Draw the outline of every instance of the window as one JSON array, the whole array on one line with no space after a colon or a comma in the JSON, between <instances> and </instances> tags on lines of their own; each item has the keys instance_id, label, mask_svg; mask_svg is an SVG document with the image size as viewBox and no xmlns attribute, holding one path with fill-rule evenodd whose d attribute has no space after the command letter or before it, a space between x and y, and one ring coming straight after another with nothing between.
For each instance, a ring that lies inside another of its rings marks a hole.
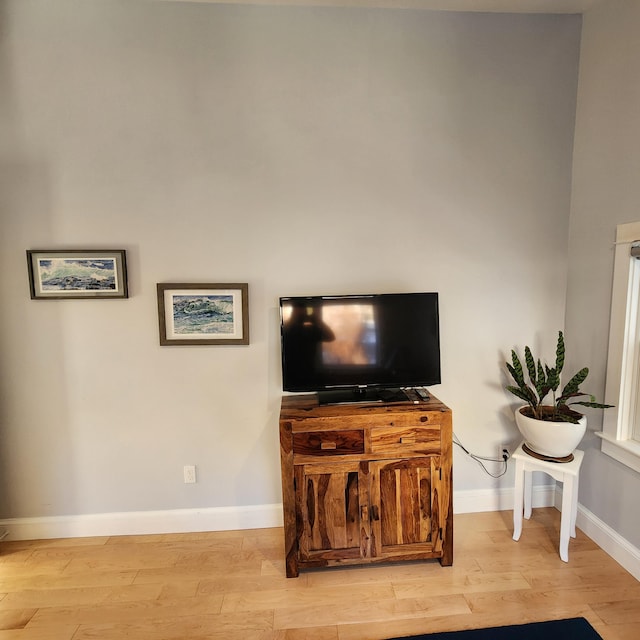
<instances>
[{"instance_id":1,"label":"window","mask_svg":"<svg viewBox=\"0 0 640 640\"><path fill-rule=\"evenodd\" d=\"M610 409L604 412L603 432L597 434L602 438L601 448L603 452L639 472L640 468L640 222L621 225L617 227L608 357L605 402L616 405L615 409Z\"/></svg>"}]
</instances>

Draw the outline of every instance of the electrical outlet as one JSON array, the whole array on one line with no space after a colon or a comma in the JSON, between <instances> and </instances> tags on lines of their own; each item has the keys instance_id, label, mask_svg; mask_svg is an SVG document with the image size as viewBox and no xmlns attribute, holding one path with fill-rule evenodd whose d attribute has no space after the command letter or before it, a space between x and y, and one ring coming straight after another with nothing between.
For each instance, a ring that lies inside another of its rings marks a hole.
<instances>
[{"instance_id":1,"label":"electrical outlet","mask_svg":"<svg viewBox=\"0 0 640 640\"><path fill-rule=\"evenodd\" d=\"M504 444L500 446L500 456L505 462L510 459L511 455L510 445Z\"/></svg>"},{"instance_id":2,"label":"electrical outlet","mask_svg":"<svg viewBox=\"0 0 640 640\"><path fill-rule=\"evenodd\" d=\"M184 483L196 483L196 469L195 465L185 465L183 470L184 474Z\"/></svg>"}]
</instances>

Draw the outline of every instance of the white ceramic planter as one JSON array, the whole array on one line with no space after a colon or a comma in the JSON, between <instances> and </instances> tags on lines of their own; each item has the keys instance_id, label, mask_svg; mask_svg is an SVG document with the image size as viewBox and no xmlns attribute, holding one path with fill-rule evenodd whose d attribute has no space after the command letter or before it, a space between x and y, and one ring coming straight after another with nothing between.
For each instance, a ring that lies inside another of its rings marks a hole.
<instances>
[{"instance_id":1,"label":"white ceramic planter","mask_svg":"<svg viewBox=\"0 0 640 640\"><path fill-rule=\"evenodd\" d=\"M515 413L516 423L527 445L531 450L544 456L555 458L563 458L569 456L576 448L585 434L587 423L586 416L582 416L577 424L566 422L554 422L538 420L525 416L520 412L524 407L520 407Z\"/></svg>"}]
</instances>

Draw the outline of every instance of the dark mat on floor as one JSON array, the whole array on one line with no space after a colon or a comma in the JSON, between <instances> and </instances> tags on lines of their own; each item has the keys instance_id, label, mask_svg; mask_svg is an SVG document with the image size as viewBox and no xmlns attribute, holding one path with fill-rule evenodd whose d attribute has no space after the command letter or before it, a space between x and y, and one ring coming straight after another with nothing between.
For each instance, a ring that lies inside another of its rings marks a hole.
<instances>
[{"instance_id":1,"label":"dark mat on floor","mask_svg":"<svg viewBox=\"0 0 640 640\"><path fill-rule=\"evenodd\" d=\"M585 618L572 618L570 619L550 621L490 628L427 634L394 638L389 640L556 640L602 640L601 636L595 631Z\"/></svg>"}]
</instances>

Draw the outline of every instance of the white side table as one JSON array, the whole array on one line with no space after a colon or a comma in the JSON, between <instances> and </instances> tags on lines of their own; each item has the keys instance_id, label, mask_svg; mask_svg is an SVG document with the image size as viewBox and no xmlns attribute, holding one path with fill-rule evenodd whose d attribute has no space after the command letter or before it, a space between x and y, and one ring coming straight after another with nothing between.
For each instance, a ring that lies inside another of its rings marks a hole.
<instances>
[{"instance_id":1,"label":"white side table","mask_svg":"<svg viewBox=\"0 0 640 640\"><path fill-rule=\"evenodd\" d=\"M579 450L573 451L574 458L571 462L565 463L552 462L538 459L524 452L521 444L511 456L516 460L515 479L514 508L514 532L513 537L515 541L519 540L522 530L523 510L525 519L531 518L532 506L532 471L539 471L544 472L563 484L559 553L562 560L568 563L568 553L569 537L576 537L576 522L579 474L584 452Z\"/></svg>"}]
</instances>

